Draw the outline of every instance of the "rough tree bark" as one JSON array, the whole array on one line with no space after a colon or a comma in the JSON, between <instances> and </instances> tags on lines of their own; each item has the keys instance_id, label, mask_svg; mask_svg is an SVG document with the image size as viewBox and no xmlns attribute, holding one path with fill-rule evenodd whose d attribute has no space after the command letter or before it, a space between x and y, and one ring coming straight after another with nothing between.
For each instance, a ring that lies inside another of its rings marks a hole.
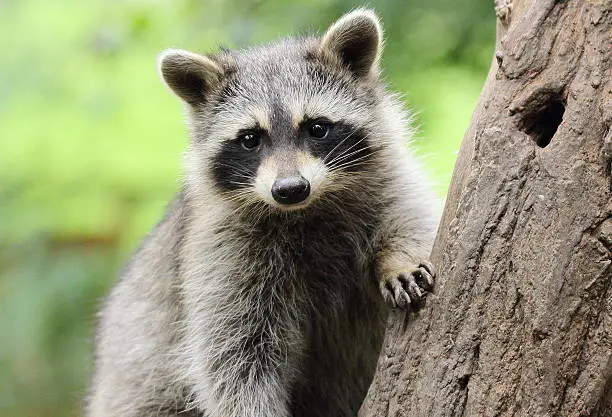
<instances>
[{"instance_id":1,"label":"rough tree bark","mask_svg":"<svg viewBox=\"0 0 612 417\"><path fill-rule=\"evenodd\" d=\"M420 313L405 316L395 312L389 324L387 340L372 387L359 415L364 417L409 416L612 416L612 269L611 265L612 215L610 157L612 153L612 89L611 72L612 0L497 0L497 50L482 95L462 145L432 257L439 274L437 289Z\"/></svg>"}]
</instances>

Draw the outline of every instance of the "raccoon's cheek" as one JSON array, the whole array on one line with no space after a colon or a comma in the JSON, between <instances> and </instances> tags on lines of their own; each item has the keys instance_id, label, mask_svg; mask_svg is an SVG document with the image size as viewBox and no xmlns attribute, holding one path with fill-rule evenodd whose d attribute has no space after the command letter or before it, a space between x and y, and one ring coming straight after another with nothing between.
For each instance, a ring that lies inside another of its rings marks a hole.
<instances>
[{"instance_id":1,"label":"raccoon's cheek","mask_svg":"<svg viewBox=\"0 0 612 417\"><path fill-rule=\"evenodd\" d=\"M328 179L328 169L327 167L320 158L313 156L305 152L300 152L297 157L298 167L300 174L309 182L311 195L315 197L323 193Z\"/></svg>"},{"instance_id":2,"label":"raccoon's cheek","mask_svg":"<svg viewBox=\"0 0 612 417\"><path fill-rule=\"evenodd\" d=\"M274 204L274 200L271 193L273 185L276 180L278 170L275 161L271 158L266 158L260 165L257 170L256 176L253 187L255 192L259 195L261 199L269 203Z\"/></svg>"}]
</instances>

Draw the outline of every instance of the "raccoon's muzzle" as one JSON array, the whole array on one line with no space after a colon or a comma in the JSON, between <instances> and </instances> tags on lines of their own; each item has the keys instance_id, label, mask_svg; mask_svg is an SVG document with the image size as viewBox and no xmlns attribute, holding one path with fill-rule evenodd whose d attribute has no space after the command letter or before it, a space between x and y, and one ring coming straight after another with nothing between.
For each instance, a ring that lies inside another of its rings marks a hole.
<instances>
[{"instance_id":1,"label":"raccoon's muzzle","mask_svg":"<svg viewBox=\"0 0 612 417\"><path fill-rule=\"evenodd\" d=\"M295 204L303 201L310 195L310 184L302 175L277 179L272 186L271 193L275 201L281 204Z\"/></svg>"}]
</instances>

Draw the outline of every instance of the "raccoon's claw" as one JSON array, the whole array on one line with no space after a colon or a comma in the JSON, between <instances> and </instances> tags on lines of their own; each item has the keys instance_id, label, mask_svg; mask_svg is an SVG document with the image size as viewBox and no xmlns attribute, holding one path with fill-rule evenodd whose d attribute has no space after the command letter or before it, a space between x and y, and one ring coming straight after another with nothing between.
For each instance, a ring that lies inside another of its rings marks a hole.
<instances>
[{"instance_id":1,"label":"raccoon's claw","mask_svg":"<svg viewBox=\"0 0 612 417\"><path fill-rule=\"evenodd\" d=\"M423 298L424 293L431 290L434 284L435 272L432 264L426 261L422 261L418 267L410 271L401 273L382 280L380 284L380 289L385 301L390 307L395 308L407 309L411 305L418 307Z\"/></svg>"},{"instance_id":2,"label":"raccoon's claw","mask_svg":"<svg viewBox=\"0 0 612 417\"><path fill-rule=\"evenodd\" d=\"M414 271L412 273L416 278L419 282L419 286L425 290L430 291L433 289L435 275L436 277L434 266L428 261L421 261L418 268Z\"/></svg>"}]
</instances>

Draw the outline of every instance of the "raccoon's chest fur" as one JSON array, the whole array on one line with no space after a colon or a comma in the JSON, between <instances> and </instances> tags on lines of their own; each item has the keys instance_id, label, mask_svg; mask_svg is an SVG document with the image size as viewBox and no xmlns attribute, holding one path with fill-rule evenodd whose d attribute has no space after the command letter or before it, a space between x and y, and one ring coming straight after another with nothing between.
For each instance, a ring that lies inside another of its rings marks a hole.
<instances>
[{"instance_id":1,"label":"raccoon's chest fur","mask_svg":"<svg viewBox=\"0 0 612 417\"><path fill-rule=\"evenodd\" d=\"M304 319L302 323L306 346L304 353L303 366L292 390L291 417L324 416L355 416L370 384L384 336L385 308L381 303L372 265L371 254L364 250L354 240L332 237L336 242L328 247L326 256L320 253L314 254L307 248L304 253L313 256L320 256L317 262L306 262L297 273L297 280L304 280L306 298L313 301L304 307Z\"/></svg>"},{"instance_id":2,"label":"raccoon's chest fur","mask_svg":"<svg viewBox=\"0 0 612 417\"><path fill-rule=\"evenodd\" d=\"M372 238L378 225L375 212L368 211L355 218L349 212L343 217L321 215L277 221L254 228L232 229L233 239L228 243L238 250L237 263L224 279L231 280L236 287L232 292L240 295L231 301L235 306L242 303L249 314L239 320L246 328L257 329L249 337L260 342L268 337L288 340L288 344L300 344L299 357L291 357L277 341L262 342L278 349L277 356L280 362L290 362L294 373L289 391L292 417L333 416L355 416L370 383L383 339L386 311L381 300L374 275ZM220 312L221 317L235 316L238 312ZM229 327L228 323L214 322L209 325ZM281 317L280 322L269 322L271 317ZM261 349L261 344L254 348L253 357L258 356L257 349ZM252 346L252 342L245 342L243 346ZM244 369L244 374L253 371Z\"/></svg>"}]
</instances>

